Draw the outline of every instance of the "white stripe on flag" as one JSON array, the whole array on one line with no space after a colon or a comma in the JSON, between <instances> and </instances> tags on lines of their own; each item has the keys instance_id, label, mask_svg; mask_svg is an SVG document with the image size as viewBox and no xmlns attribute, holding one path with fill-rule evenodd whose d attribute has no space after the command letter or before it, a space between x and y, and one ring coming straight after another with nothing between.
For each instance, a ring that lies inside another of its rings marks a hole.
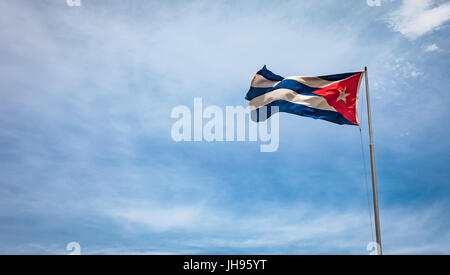
<instances>
[{"instance_id":1,"label":"white stripe on flag","mask_svg":"<svg viewBox=\"0 0 450 275\"><path fill-rule=\"evenodd\" d=\"M281 81L275 81L269 80L262 76L263 75L256 74L251 83L251 86L255 88L271 88L278 84Z\"/></svg>"},{"instance_id":2,"label":"white stripe on flag","mask_svg":"<svg viewBox=\"0 0 450 275\"><path fill-rule=\"evenodd\" d=\"M317 109L331 111L336 111L336 109L328 104L326 100L321 96L312 96L299 94L291 90L287 89L277 89L267 93L254 98L250 102L250 109L253 110L260 108L277 100L284 100L292 103L305 105L306 106Z\"/></svg>"},{"instance_id":3,"label":"white stripe on flag","mask_svg":"<svg viewBox=\"0 0 450 275\"><path fill-rule=\"evenodd\" d=\"M318 77L304 76L292 76L285 79L288 79L293 80L301 83L307 86L314 88L322 88L335 82L337 81L329 81L322 79Z\"/></svg>"},{"instance_id":4,"label":"white stripe on flag","mask_svg":"<svg viewBox=\"0 0 450 275\"><path fill-rule=\"evenodd\" d=\"M318 77L304 76L291 76L284 79L288 79L296 81L312 88L322 88L335 82L337 81L329 81L322 79ZM251 83L251 87L258 88L271 88L277 85L281 81L275 81L269 80L262 76L263 75L256 74L253 79Z\"/></svg>"}]
</instances>

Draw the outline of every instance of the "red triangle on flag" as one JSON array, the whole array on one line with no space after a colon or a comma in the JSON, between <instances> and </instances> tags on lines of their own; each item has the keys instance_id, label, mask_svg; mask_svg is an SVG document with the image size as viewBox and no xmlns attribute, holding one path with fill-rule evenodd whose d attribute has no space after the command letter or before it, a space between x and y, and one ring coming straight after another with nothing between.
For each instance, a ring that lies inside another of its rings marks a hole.
<instances>
[{"instance_id":1,"label":"red triangle on flag","mask_svg":"<svg viewBox=\"0 0 450 275\"><path fill-rule=\"evenodd\" d=\"M358 126L357 111L357 102L359 86L363 72L354 75L346 79L339 81L333 83L327 86L313 92L311 93L324 97L329 105L333 107L340 113L348 120Z\"/></svg>"}]
</instances>

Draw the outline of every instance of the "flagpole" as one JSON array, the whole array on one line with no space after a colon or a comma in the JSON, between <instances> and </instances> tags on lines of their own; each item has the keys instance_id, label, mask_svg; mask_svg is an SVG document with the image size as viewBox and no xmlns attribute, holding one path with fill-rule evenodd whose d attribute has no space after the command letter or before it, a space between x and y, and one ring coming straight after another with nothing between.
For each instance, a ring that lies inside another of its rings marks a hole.
<instances>
[{"instance_id":1,"label":"flagpole","mask_svg":"<svg viewBox=\"0 0 450 275\"><path fill-rule=\"evenodd\" d=\"M376 233L377 251L378 255L382 255L382 248L380 228L380 223L378 203L378 199L376 179L375 161L374 154L374 148L372 134L371 116L369 91L368 80L367 67L364 67L365 82L366 90L367 109L368 117L368 122L370 142L370 148L371 170L372 180L373 196L374 210Z\"/></svg>"}]
</instances>

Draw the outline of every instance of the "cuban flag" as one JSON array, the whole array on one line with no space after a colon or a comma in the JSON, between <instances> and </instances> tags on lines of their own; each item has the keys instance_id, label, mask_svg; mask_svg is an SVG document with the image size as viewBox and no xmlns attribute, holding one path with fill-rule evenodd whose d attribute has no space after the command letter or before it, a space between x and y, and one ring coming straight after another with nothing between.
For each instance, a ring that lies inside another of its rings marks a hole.
<instances>
[{"instance_id":1,"label":"cuban flag","mask_svg":"<svg viewBox=\"0 0 450 275\"><path fill-rule=\"evenodd\" d=\"M359 125L357 114L357 103L359 87L364 72L346 73L316 77L304 76L293 76L285 78L273 73L264 66L254 77L246 97L249 102L252 113L252 119L256 121L262 121L271 116L272 106L278 106L280 112L284 112L313 118L326 120L335 123L340 124ZM263 107L267 107L262 114L259 113L263 110Z\"/></svg>"}]
</instances>

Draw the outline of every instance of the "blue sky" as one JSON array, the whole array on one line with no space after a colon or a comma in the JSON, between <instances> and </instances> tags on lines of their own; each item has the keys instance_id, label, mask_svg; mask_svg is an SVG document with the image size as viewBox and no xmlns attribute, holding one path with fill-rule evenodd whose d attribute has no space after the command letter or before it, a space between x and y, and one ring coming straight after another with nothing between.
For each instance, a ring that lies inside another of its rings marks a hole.
<instances>
[{"instance_id":1,"label":"blue sky","mask_svg":"<svg viewBox=\"0 0 450 275\"><path fill-rule=\"evenodd\" d=\"M0 0L0 254L67 254L66 244L73 241L80 243L83 254L130 254L367 254L366 247L372 238L359 128L280 113L280 146L276 153L261 153L256 142L174 142L169 134L173 123L169 113L177 105L193 106L193 97L202 97L204 105L246 105L244 98L253 75L264 65L279 75L322 75L362 70L365 64L369 69L383 245L387 254L450 254L450 184L448 111L450 78L449 2L436 0L344 1L120 1L82 0L80 7L69 7L64 0L42 1L14 1ZM368 137L365 105L360 103L365 160L368 166Z\"/></svg>"}]
</instances>

